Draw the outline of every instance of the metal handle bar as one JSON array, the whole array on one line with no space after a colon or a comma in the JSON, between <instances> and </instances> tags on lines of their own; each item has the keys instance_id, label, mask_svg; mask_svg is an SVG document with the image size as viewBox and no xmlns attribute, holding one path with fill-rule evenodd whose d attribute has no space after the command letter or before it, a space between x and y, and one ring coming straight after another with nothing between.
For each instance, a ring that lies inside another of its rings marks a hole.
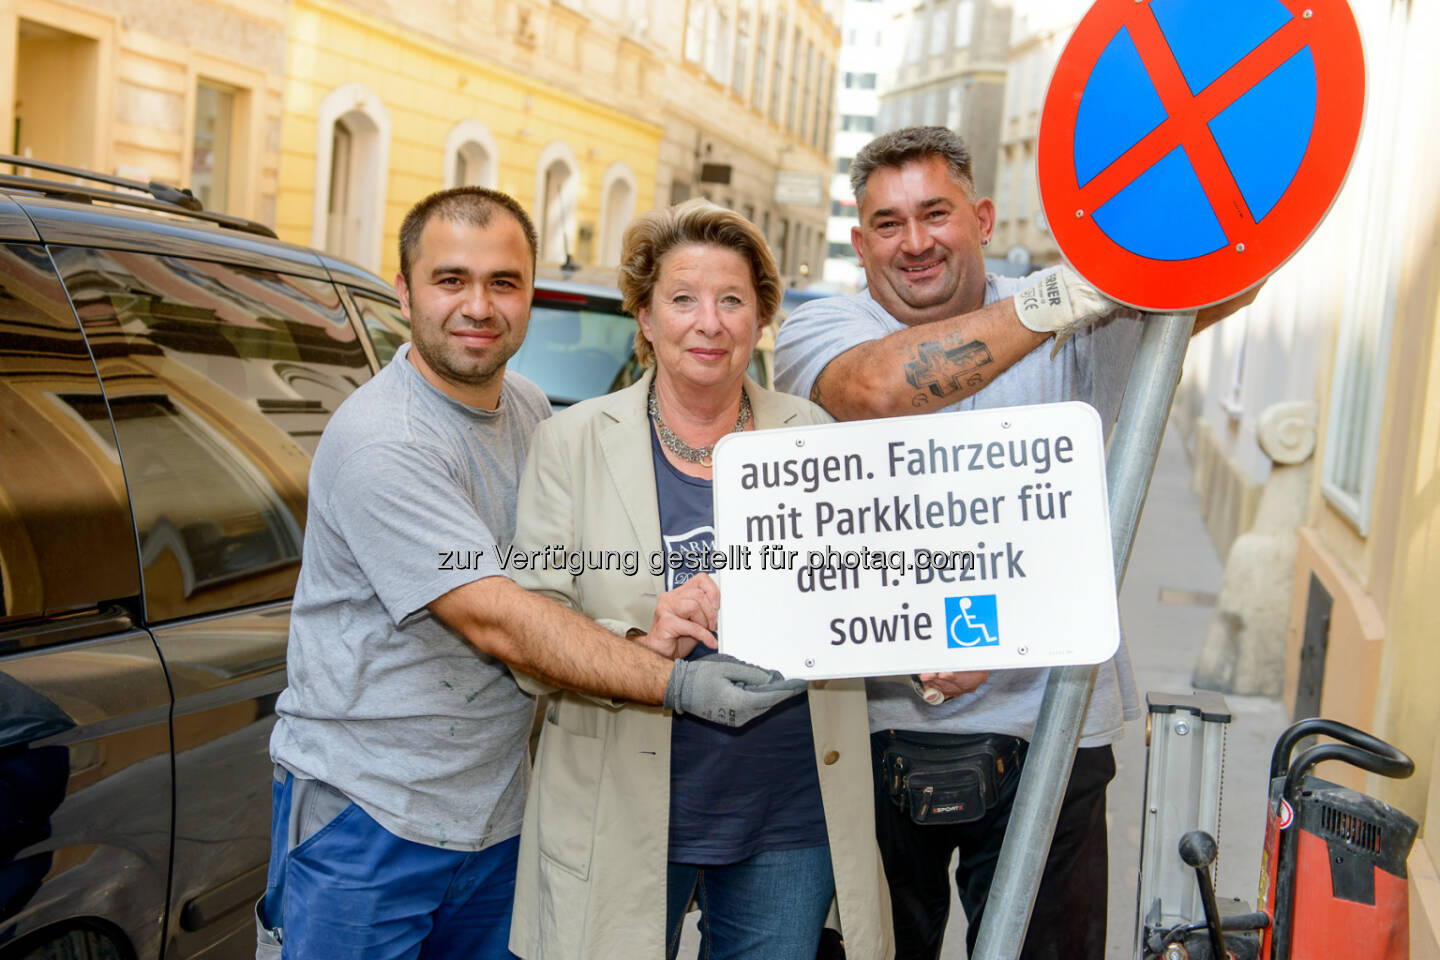
<instances>
[{"instance_id":1,"label":"metal handle bar","mask_svg":"<svg viewBox=\"0 0 1440 960\"><path fill-rule=\"evenodd\" d=\"M1384 776L1397 779L1409 778L1415 770L1413 760L1395 747L1373 738L1369 737L1383 749L1373 750L1345 744L1321 744L1303 751L1287 773L1283 793L1284 798L1294 805L1299 796L1303 780L1316 765L1327 760L1341 760L1360 768Z\"/></svg>"},{"instance_id":2,"label":"metal handle bar","mask_svg":"<svg viewBox=\"0 0 1440 960\"><path fill-rule=\"evenodd\" d=\"M1389 744L1366 732L1341 722L1324 718L1315 717L1302 720L1289 727L1279 738L1273 751L1270 772L1270 780L1284 775L1290 762L1290 756L1296 744L1305 737L1315 735L1324 735L1369 752L1388 758L1395 758L1410 764L1410 769L1403 773L1385 773L1384 775L1403 779L1413 774L1413 766L1408 757Z\"/></svg>"}]
</instances>

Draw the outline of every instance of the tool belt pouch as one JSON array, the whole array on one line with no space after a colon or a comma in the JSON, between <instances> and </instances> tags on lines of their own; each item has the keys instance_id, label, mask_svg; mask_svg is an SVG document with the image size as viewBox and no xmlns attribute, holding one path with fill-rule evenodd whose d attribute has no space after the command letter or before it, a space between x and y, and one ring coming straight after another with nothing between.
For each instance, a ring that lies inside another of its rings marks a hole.
<instances>
[{"instance_id":1,"label":"tool belt pouch","mask_svg":"<svg viewBox=\"0 0 1440 960\"><path fill-rule=\"evenodd\" d=\"M883 751L881 763L888 796L918 824L959 824L977 820L996 804L1003 778L1017 766L1014 749L1005 747L1014 739L982 735L971 737L946 737L944 744L920 740L896 732Z\"/></svg>"}]
</instances>

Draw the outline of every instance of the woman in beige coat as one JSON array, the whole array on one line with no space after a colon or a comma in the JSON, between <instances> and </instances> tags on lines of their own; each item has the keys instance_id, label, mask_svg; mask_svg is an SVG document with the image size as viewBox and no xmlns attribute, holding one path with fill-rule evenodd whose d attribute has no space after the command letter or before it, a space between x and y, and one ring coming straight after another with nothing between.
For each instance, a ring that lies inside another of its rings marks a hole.
<instances>
[{"instance_id":1,"label":"woman in beige coat","mask_svg":"<svg viewBox=\"0 0 1440 960\"><path fill-rule=\"evenodd\" d=\"M529 959L674 957L686 907L693 901L700 907L703 957L813 960L826 915L841 931L850 960L892 957L888 896L873 834L873 801L863 680L819 682L737 731L651 707L554 692L547 705L521 839L511 949ZM713 580L683 564L654 572L649 559L658 553L700 558L713 542L709 448L729 431L823 422L829 418L810 402L764 390L744 375L758 337L778 306L781 289L774 261L757 229L735 213L700 200L643 215L626 230L620 275L627 309L638 319L637 351L651 369L633 387L576 405L540 425L533 442L520 492L516 551L562 549L589 553L584 571L543 562L515 576L519 583L581 610L620 634L640 634L670 657L711 655L718 596ZM638 572L614 561L638 556ZM521 679L533 692L552 692L530 679Z\"/></svg>"}]
</instances>

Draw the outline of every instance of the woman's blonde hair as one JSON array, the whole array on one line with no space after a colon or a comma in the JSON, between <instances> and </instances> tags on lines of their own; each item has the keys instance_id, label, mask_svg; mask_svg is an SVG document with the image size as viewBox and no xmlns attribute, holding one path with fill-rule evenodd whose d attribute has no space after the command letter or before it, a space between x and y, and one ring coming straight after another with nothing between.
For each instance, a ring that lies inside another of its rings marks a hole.
<instances>
[{"instance_id":1,"label":"woman's blonde hair","mask_svg":"<svg viewBox=\"0 0 1440 960\"><path fill-rule=\"evenodd\" d=\"M779 306L783 292L776 263L763 236L753 223L736 213L702 198L695 198L665 209L650 211L634 219L624 231L619 277L624 309L637 319L640 308L649 307L665 255L680 247L698 244L733 250L749 263L757 298L758 327L762 328L772 320ZM636 329L635 354L643 365L650 366L654 363L653 345L640 329Z\"/></svg>"}]
</instances>

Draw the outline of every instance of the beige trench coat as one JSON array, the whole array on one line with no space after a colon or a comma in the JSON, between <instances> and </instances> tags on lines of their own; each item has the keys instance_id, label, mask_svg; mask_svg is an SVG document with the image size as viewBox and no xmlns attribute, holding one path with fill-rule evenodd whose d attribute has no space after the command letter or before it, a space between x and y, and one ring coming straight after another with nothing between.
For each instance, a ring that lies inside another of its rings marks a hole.
<instances>
[{"instance_id":1,"label":"beige trench coat","mask_svg":"<svg viewBox=\"0 0 1440 960\"><path fill-rule=\"evenodd\" d=\"M553 694L547 706L522 832L510 949L524 958L550 960L664 957L671 713L657 707L603 701L567 692ZM648 630L664 577L649 572L649 554L662 545L647 413L649 375L621 392L584 402L542 423L533 441L519 495L516 549L533 550L557 543L571 549L638 551L642 562L636 577L619 570L587 571L576 578L560 570L516 572L518 583L580 610L622 635L629 626ZM836 885L831 924L838 918L849 960L882 960L893 956L889 898L874 834L873 792L863 680L813 682L809 692L815 751ZM747 380L756 429L825 422L828 415L808 401L768 391ZM554 689L521 675L520 684L538 695ZM722 594L722 602L744 602Z\"/></svg>"}]
</instances>

